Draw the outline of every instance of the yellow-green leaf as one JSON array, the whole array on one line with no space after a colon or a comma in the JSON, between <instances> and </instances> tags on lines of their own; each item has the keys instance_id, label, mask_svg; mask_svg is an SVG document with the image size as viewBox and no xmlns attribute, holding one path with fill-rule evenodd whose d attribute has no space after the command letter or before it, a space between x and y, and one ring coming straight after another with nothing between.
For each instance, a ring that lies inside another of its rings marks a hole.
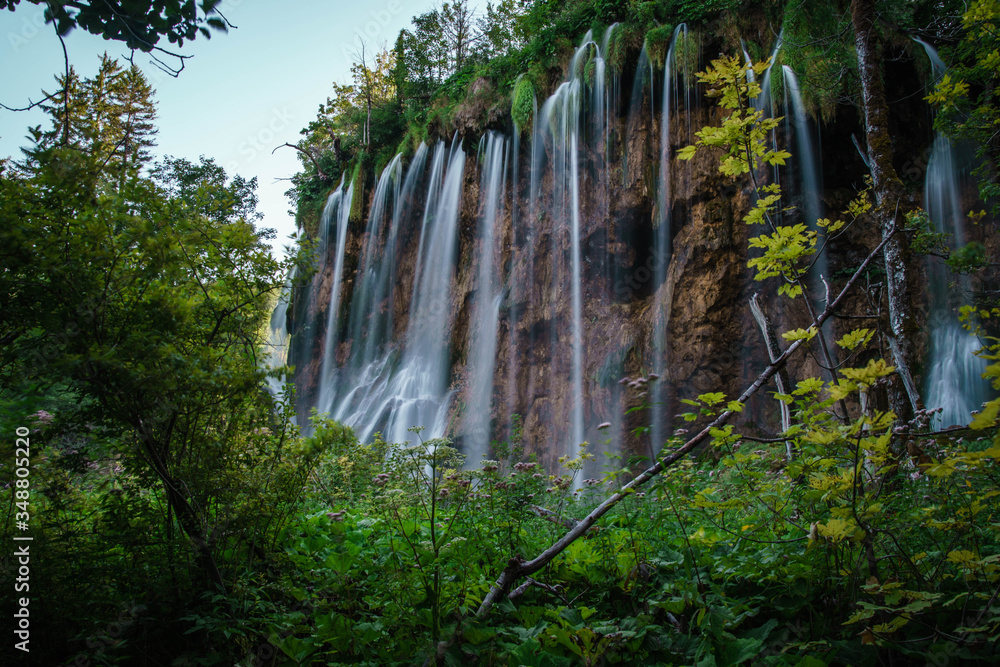
<instances>
[{"instance_id":1,"label":"yellow-green leaf","mask_svg":"<svg viewBox=\"0 0 1000 667\"><path fill-rule=\"evenodd\" d=\"M695 155L697 151L696 145L690 145L678 150L677 155L678 159L684 160L688 160L692 159Z\"/></svg>"},{"instance_id":2,"label":"yellow-green leaf","mask_svg":"<svg viewBox=\"0 0 1000 667\"><path fill-rule=\"evenodd\" d=\"M782 337L789 342L793 342L799 340L811 340L818 333L816 327L812 326L807 330L799 328L782 334Z\"/></svg>"}]
</instances>

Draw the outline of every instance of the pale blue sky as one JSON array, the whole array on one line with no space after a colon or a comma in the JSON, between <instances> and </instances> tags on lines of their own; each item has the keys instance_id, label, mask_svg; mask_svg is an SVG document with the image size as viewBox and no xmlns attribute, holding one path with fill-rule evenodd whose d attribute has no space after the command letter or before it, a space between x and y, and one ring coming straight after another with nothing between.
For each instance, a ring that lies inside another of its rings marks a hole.
<instances>
[{"instance_id":1,"label":"pale blue sky","mask_svg":"<svg viewBox=\"0 0 1000 667\"><path fill-rule=\"evenodd\" d=\"M314 118L333 81L349 82L351 58L361 34L369 48L384 43L391 48L400 29L408 26L412 17L435 7L435 0L375 0L368 2L338 2L303 0L282 4L253 0L223 0L221 10L238 29L187 43L181 52L193 56L176 79L157 71L146 54L136 53L135 59L156 89L159 134L154 152L196 160L201 155L213 158L229 172L259 179L260 210L265 214L264 225L278 229L275 248L286 246L295 228L284 193L289 183L275 179L290 177L300 167L294 151L284 147L271 156L273 147L300 139L299 130ZM0 63L2 74L0 102L18 108L40 99L40 89L54 90L54 75L63 71L63 53L51 25L44 25L41 7L25 2L13 13L0 11ZM70 61L82 76L93 75L105 50L112 56L128 55L123 46L77 29L66 40ZM46 122L38 111L14 113L0 109L0 156L19 156L29 126Z\"/></svg>"}]
</instances>

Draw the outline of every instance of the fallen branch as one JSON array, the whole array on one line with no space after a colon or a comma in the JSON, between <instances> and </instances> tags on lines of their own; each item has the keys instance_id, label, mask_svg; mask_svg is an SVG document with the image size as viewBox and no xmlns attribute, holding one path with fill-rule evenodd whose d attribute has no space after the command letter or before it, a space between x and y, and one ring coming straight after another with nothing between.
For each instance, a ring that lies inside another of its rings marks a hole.
<instances>
[{"instance_id":1,"label":"fallen branch","mask_svg":"<svg viewBox=\"0 0 1000 667\"><path fill-rule=\"evenodd\" d=\"M477 619L486 617L497 600L505 596L519 578L529 576L542 569L573 542L588 531L604 514L636 489L682 458L707 439L713 430L725 424L734 412L726 409L714 421L680 447L664 457L608 498L581 520L561 538L532 560L526 561L519 557L512 558L491 587L476 614ZM818 329L830 317L869 265L880 253L898 229L885 236L875 249L869 254L848 281L835 300L827 305L823 312L817 316L812 325ZM743 404L775 375L784 365L788 358L804 344L805 340L801 339L793 342L777 359L773 361L741 395L738 400Z\"/></svg>"},{"instance_id":2,"label":"fallen branch","mask_svg":"<svg viewBox=\"0 0 1000 667\"><path fill-rule=\"evenodd\" d=\"M570 529L574 528L578 522L572 518L561 516L557 513L551 510L535 505L529 505L529 509L538 516L549 521ZM597 526L591 529L593 531L600 530Z\"/></svg>"}]
</instances>

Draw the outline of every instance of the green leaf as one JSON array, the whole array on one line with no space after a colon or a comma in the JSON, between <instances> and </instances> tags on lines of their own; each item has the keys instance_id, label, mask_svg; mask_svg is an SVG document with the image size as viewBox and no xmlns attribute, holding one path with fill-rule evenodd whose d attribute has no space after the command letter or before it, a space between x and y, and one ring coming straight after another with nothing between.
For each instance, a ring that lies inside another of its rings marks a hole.
<instances>
[{"instance_id":1,"label":"green leaf","mask_svg":"<svg viewBox=\"0 0 1000 667\"><path fill-rule=\"evenodd\" d=\"M867 344L873 336L875 332L865 328L852 331L836 341L837 345L846 349L853 350L860 345Z\"/></svg>"},{"instance_id":2,"label":"green leaf","mask_svg":"<svg viewBox=\"0 0 1000 667\"><path fill-rule=\"evenodd\" d=\"M793 342L799 340L810 340L816 336L818 332L816 327L812 326L807 330L799 328L782 334L782 336L786 341Z\"/></svg>"},{"instance_id":3,"label":"green leaf","mask_svg":"<svg viewBox=\"0 0 1000 667\"><path fill-rule=\"evenodd\" d=\"M694 145L690 145L678 150L677 155L678 159L684 160L688 160L692 159L695 155L697 151L697 147Z\"/></svg>"},{"instance_id":4,"label":"green leaf","mask_svg":"<svg viewBox=\"0 0 1000 667\"><path fill-rule=\"evenodd\" d=\"M969 427L974 430L982 430L994 426L1000 413L1000 399L993 399L985 404L982 410L976 414L970 422Z\"/></svg>"}]
</instances>

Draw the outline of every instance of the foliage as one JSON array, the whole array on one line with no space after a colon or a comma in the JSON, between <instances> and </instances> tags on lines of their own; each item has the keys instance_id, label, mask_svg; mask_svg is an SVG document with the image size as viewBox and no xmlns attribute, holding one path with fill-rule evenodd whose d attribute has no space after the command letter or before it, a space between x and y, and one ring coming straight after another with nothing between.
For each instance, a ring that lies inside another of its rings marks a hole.
<instances>
[{"instance_id":1,"label":"foliage","mask_svg":"<svg viewBox=\"0 0 1000 667\"><path fill-rule=\"evenodd\" d=\"M162 37L166 37L170 43L179 46L200 34L207 38L212 37L209 28L225 32L228 24L218 11L219 0L205 0L197 3L192 0L164 0L158 3L112 2L93 2L85 0L71 3L49 3L42 0L27 0L34 5L46 4L45 21L54 23L58 34L64 36L76 27L80 27L107 40L122 40L128 48L148 52L154 49ZM0 10L7 9L13 12L21 0L0 0Z\"/></svg>"},{"instance_id":2,"label":"foliage","mask_svg":"<svg viewBox=\"0 0 1000 667\"><path fill-rule=\"evenodd\" d=\"M119 180L147 165L151 158L149 150L154 146L156 109L152 90L141 71L133 65L125 69L104 53L98 71L93 78L81 81L72 67L66 75L57 77L60 94L51 96L54 100L41 106L50 117L53 124L44 130L40 125L29 129L35 144L33 148L24 150L27 164L31 164L36 152L57 146L70 146L89 155L97 161L104 164L107 171L117 173Z\"/></svg>"},{"instance_id":3,"label":"foliage","mask_svg":"<svg viewBox=\"0 0 1000 667\"><path fill-rule=\"evenodd\" d=\"M534 87L530 79L526 77L521 77L513 89L511 115L517 128L523 132L531 132L534 117L536 100Z\"/></svg>"},{"instance_id":4,"label":"foliage","mask_svg":"<svg viewBox=\"0 0 1000 667\"><path fill-rule=\"evenodd\" d=\"M32 563L40 586L53 600L38 609L37 622L54 630L72 618L60 640L38 649L39 660L55 665L67 638L79 632L80 644L136 600L154 601L147 613L171 619L204 589L226 585L231 572L260 564L295 504L320 451L296 440L289 397L273 397L262 391L267 373L259 364L274 293L280 288L284 267L270 256L266 231L256 230L256 182L228 176L212 161L161 160L144 176L137 167L141 160L116 160L112 147L130 121L130 106L109 106L89 93L100 86L135 85L127 97L145 105L148 88L140 79L115 79L122 71L105 59L97 79L81 83L69 107L87 132L63 134L64 109L51 108L52 131L40 133L26 160L0 177L0 234L4 268L0 280L5 307L0 315L0 404L13 424L36 424L30 508L15 506L15 485L5 485L3 535L11 536L16 512L30 515L35 545L61 557ZM153 629L136 620L131 629L144 635L152 653L177 654L174 624ZM4 479L12 479L13 450L3 460ZM98 589L97 582L121 582Z\"/></svg>"},{"instance_id":5,"label":"foliage","mask_svg":"<svg viewBox=\"0 0 1000 667\"><path fill-rule=\"evenodd\" d=\"M20 163L0 175L0 283L6 302L0 317L0 418L32 428L32 548L55 557L33 563L32 583L56 601L36 616L49 662L219 664L401 664L568 665L630 664L769 665L984 664L998 659L1000 551L997 535L1000 398L987 403L966 432L926 433L919 422L901 423L876 400L893 368L879 358L874 327L843 332L834 345L830 379L804 377L775 397L791 409L791 428L764 441L727 426L712 429L713 444L702 457L681 459L641 491L629 493L593 527L478 620L473 613L507 564L546 549L626 481L643 461L610 455L601 476L580 480L585 454L548 473L524 453L517 420L509 443L493 443L494 460L470 469L446 439L410 444L359 441L347 426L316 417L306 438L290 422L293 391L270 397L258 361L269 308L286 267L268 257L256 208L255 182L228 175L212 161L166 158L154 164L134 146L154 140L149 113L141 126L127 109L153 110L149 91L109 61L95 81L66 80L71 104L49 106L52 121ZM658 22L707 17L732 2L542 2L488 6L502 28L460 65L435 63L407 45L356 66L350 86L338 86L303 140L327 177L351 179L357 192L393 146L421 141L464 102L471 82L488 75L524 130L558 55L587 29L629 16L647 33ZM715 60L699 78L729 114L719 127L705 127L681 158L712 157L724 174L748 184L756 202L744 221L767 229L751 241L758 278L780 277L785 294L797 297L808 265L830 240L870 212L863 190L839 220L816 220L819 231L777 221L781 190L760 175L791 157L763 140L773 125L749 103L761 90L737 58ZM688 401L682 419L696 427L743 404L713 391ZM295 183L300 202L318 202L329 188L310 161ZM1000 342L976 331L986 343L987 378L1000 390ZM942 246L917 213L908 227L922 252ZM8 511L2 533L10 539L21 500L10 484L0 494ZM814 346L823 340L822 326L784 331L784 340ZM597 380L607 387L629 349L611 351ZM981 249L972 246L952 256L966 268L982 265ZM999 314L982 308L966 313L984 322ZM478 60L502 50L507 54L489 64ZM693 64L692 41L680 62ZM1 459L7 480L14 460Z\"/></svg>"},{"instance_id":6,"label":"foliage","mask_svg":"<svg viewBox=\"0 0 1000 667\"><path fill-rule=\"evenodd\" d=\"M669 24L665 24L652 29L646 33L645 44L648 58L655 69L661 70L665 67L666 58L670 42L675 28Z\"/></svg>"}]
</instances>

